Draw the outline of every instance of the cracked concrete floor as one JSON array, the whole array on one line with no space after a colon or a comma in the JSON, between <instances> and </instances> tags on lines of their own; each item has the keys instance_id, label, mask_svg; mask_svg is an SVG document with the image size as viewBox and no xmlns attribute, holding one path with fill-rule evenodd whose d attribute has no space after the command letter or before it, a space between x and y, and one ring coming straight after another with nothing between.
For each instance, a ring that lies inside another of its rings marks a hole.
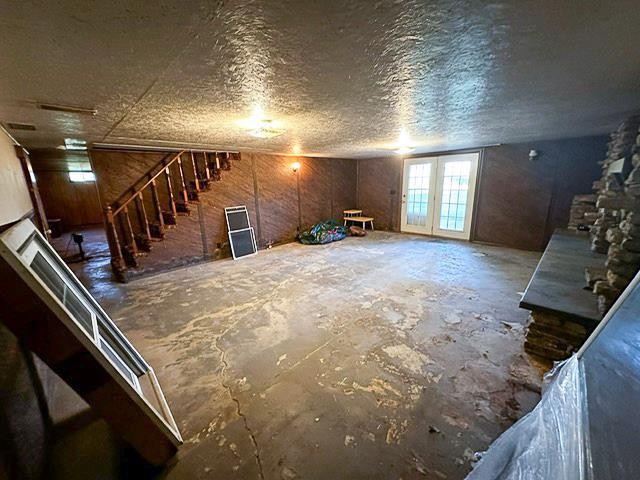
<instances>
[{"instance_id":1,"label":"cracked concrete floor","mask_svg":"<svg viewBox=\"0 0 640 480\"><path fill-rule=\"evenodd\" d=\"M486 449L492 440L535 405L539 398L540 372L527 358L522 347L527 312L518 308L519 298L540 256L536 253L396 233L376 232L364 238L353 238L323 246L284 245L235 262L230 260L194 266L97 292L115 320L155 369L185 441L175 461L159 474L166 478L364 479L463 478L471 467L474 452Z\"/></svg>"}]
</instances>

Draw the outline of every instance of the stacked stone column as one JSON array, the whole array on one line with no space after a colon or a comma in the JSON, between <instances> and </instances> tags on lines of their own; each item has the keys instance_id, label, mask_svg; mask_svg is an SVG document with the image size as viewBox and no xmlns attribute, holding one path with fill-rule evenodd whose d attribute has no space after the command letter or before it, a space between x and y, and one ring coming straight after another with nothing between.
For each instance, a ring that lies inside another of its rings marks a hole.
<instances>
[{"instance_id":1,"label":"stacked stone column","mask_svg":"<svg viewBox=\"0 0 640 480\"><path fill-rule=\"evenodd\" d=\"M596 194L582 194L574 196L571 206L568 227L570 230L580 230L593 226L598 216L598 210L596 206L597 196Z\"/></svg>"},{"instance_id":2,"label":"stacked stone column","mask_svg":"<svg viewBox=\"0 0 640 480\"><path fill-rule=\"evenodd\" d=\"M632 148L635 144L640 124L640 115L630 118L621 124L617 131L612 134L608 146L607 157L602 163L603 174L601 179L593 183L597 194L596 206L598 210L598 215L591 230L592 250L601 253L607 253L610 243L607 239L607 231L611 228L615 228L622 220L622 214L621 210L626 200L623 179L620 175L609 173L611 164L621 159L630 158Z\"/></svg>"},{"instance_id":3,"label":"stacked stone column","mask_svg":"<svg viewBox=\"0 0 640 480\"><path fill-rule=\"evenodd\" d=\"M604 314L627 286L640 268L640 154L640 138L639 134L640 117L634 117L624 122L611 139L607 160L602 164L607 166L596 204L599 209L598 218L592 234L592 249L601 252L606 248L606 278L595 282L594 291L598 296L598 304L600 311ZM607 169L613 162L624 158L625 164L634 166L632 170L624 181L624 172L629 170L625 167L622 173L610 174Z\"/></svg>"}]
</instances>

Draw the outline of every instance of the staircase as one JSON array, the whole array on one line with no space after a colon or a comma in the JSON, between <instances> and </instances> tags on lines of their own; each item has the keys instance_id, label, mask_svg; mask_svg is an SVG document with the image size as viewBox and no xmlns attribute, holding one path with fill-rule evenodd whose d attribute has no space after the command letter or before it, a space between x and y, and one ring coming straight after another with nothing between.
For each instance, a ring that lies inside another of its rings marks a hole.
<instances>
[{"instance_id":1,"label":"staircase","mask_svg":"<svg viewBox=\"0 0 640 480\"><path fill-rule=\"evenodd\" d=\"M239 154L227 152L197 152L184 150L169 153L131 186L114 202L105 208L104 216L113 272L118 281L127 282L127 269L139 267L138 257L151 253L154 242L162 242L171 229L177 228L177 216L190 215L192 205L199 204L200 196L212 188L213 182L221 180L223 170L230 170L232 160L239 158Z\"/></svg>"}]
</instances>

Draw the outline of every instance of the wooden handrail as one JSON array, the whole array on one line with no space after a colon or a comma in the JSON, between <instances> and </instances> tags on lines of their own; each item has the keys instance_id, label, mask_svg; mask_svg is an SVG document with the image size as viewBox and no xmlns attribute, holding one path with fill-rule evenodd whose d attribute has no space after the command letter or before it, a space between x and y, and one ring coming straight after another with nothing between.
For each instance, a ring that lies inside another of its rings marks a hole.
<instances>
[{"instance_id":1,"label":"wooden handrail","mask_svg":"<svg viewBox=\"0 0 640 480\"><path fill-rule=\"evenodd\" d=\"M130 194L136 190L136 186L146 178L147 178L160 166L162 169L164 164L173 154L174 156L176 152L170 152L162 157L162 159L151 167L150 169L141 176L115 200L111 202L110 206L113 208L117 208L126 197L127 199Z\"/></svg>"},{"instance_id":2,"label":"wooden handrail","mask_svg":"<svg viewBox=\"0 0 640 480\"><path fill-rule=\"evenodd\" d=\"M124 282L128 281L126 271L128 267L138 267L136 257L151 250L151 242L162 240L165 234L165 226L176 226L177 215L190 213L189 203L198 201L198 193L204 189L208 190L211 186L210 181L220 179L220 169L229 169L228 151L222 161L216 151L214 164L206 151L202 151L204 163L204 172L200 169L193 150L186 149L166 155L126 190L104 210L104 218L113 271L117 279ZM163 208L165 196L160 197L158 180L160 176L165 176L167 203ZM151 198L146 199L147 205L151 205L153 210L153 219L148 218L144 192L149 187ZM179 178L172 173L171 168L174 163L178 164ZM185 153L190 154L185 167L182 157ZM130 206L135 210L133 222L129 211ZM193 182L188 183L190 174L193 174ZM174 197L174 182L176 189L177 198ZM193 185L193 192L186 185Z\"/></svg>"},{"instance_id":3,"label":"wooden handrail","mask_svg":"<svg viewBox=\"0 0 640 480\"><path fill-rule=\"evenodd\" d=\"M142 191L146 189L154 180L162 174L175 162L187 151L185 149L174 156L169 162L165 164L163 159L160 163L155 165L152 170L156 168L160 165L162 165L162 167L156 174L149 178L147 182L133 192L129 198L125 201L119 205L113 204L112 205L113 216L115 216L120 212L130 203L136 199Z\"/></svg>"}]
</instances>

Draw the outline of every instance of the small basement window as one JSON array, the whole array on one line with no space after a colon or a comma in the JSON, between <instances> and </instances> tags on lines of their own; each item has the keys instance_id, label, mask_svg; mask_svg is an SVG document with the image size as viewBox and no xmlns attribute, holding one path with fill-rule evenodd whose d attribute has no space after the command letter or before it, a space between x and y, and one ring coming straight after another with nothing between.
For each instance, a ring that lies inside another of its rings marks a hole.
<instances>
[{"instance_id":1,"label":"small basement window","mask_svg":"<svg viewBox=\"0 0 640 480\"><path fill-rule=\"evenodd\" d=\"M94 172L90 171L69 171L69 178L71 182L95 182L95 176Z\"/></svg>"}]
</instances>

